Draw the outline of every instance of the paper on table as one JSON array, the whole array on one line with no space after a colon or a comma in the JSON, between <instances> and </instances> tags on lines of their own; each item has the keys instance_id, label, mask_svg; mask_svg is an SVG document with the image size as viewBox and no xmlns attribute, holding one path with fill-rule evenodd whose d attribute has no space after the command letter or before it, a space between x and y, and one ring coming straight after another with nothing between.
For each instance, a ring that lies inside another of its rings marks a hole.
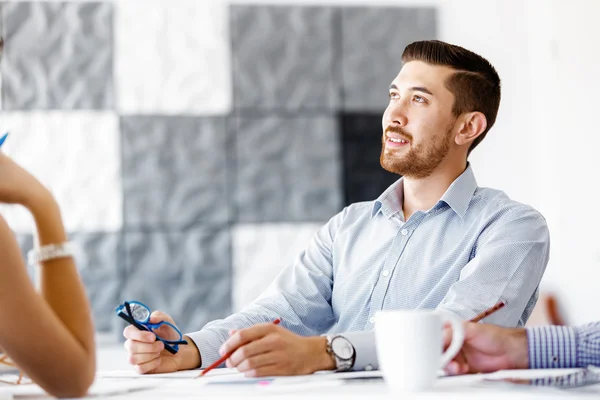
<instances>
[{"instance_id":1,"label":"paper on table","mask_svg":"<svg viewBox=\"0 0 600 400\"><path fill-rule=\"evenodd\" d=\"M126 370L98 371L96 376L100 378L125 378L148 379L158 378L177 379L188 379L197 377L200 374L201 370L186 370L169 373L151 374L140 374L133 370ZM211 370L205 377L206 378L215 376L240 374L236 369L222 368ZM199 378L201 381L203 378Z\"/></svg>"},{"instance_id":2,"label":"paper on table","mask_svg":"<svg viewBox=\"0 0 600 400\"><path fill-rule=\"evenodd\" d=\"M306 375L278 377L246 378L243 374L238 372L234 369L229 371L234 371L227 374L211 375L212 371L202 378L198 379L198 384L217 384L221 385L225 384L236 385L240 384L271 385L286 385L303 384L317 382L337 381L341 382L346 380L359 379L375 379L382 378L381 371L360 371L342 372L322 371L314 374Z\"/></svg>"}]
</instances>

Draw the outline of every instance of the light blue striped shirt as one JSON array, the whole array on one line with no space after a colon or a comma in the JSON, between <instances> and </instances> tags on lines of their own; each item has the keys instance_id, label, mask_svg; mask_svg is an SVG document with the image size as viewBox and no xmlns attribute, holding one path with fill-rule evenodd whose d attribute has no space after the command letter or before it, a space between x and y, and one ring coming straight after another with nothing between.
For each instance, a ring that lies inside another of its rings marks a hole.
<instances>
[{"instance_id":1,"label":"light blue striped shirt","mask_svg":"<svg viewBox=\"0 0 600 400\"><path fill-rule=\"evenodd\" d=\"M529 351L529 360L530 368L583 368L592 365L600 368L600 322L596 322L577 327L559 326L545 326L528 328L527 332Z\"/></svg>"},{"instance_id":2,"label":"light blue striped shirt","mask_svg":"<svg viewBox=\"0 0 600 400\"><path fill-rule=\"evenodd\" d=\"M281 318L284 327L300 335L309 336L331 333L343 333L353 344L356 350L355 369L378 368L373 330L375 311L394 309L444 309L467 320L502 300L508 305L484 321L505 326L523 326L537 301L537 289L549 258L549 234L544 217L531 207L512 201L501 191L478 187L469 165L431 210L416 212L405 222L402 214L403 180L399 179L375 201L356 203L347 207L317 231L305 250L283 270L266 292L240 312L225 319L211 322L200 331L188 334L199 349L204 367L219 358L218 349L227 338L229 329L239 329Z\"/></svg>"}]
</instances>

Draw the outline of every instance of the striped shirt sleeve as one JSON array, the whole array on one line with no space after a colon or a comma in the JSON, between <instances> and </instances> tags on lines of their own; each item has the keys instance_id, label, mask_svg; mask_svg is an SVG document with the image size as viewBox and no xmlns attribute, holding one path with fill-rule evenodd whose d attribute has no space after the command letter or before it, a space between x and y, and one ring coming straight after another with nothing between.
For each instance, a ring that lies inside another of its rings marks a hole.
<instances>
[{"instance_id":1,"label":"striped shirt sleeve","mask_svg":"<svg viewBox=\"0 0 600 400\"><path fill-rule=\"evenodd\" d=\"M527 328L527 333L529 349L529 368L581 368L589 365L600 366L600 322L577 327L555 326L546 326Z\"/></svg>"}]
</instances>

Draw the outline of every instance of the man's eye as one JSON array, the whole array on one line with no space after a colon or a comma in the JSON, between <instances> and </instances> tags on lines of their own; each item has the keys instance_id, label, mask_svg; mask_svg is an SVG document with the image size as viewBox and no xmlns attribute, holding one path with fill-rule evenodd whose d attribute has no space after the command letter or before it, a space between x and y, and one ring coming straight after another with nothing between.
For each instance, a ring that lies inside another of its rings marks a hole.
<instances>
[{"instance_id":1,"label":"man's eye","mask_svg":"<svg viewBox=\"0 0 600 400\"><path fill-rule=\"evenodd\" d=\"M396 93L390 92L389 94L389 98L392 99L398 99L399 97L400 96Z\"/></svg>"},{"instance_id":2,"label":"man's eye","mask_svg":"<svg viewBox=\"0 0 600 400\"><path fill-rule=\"evenodd\" d=\"M425 103L426 101L427 100L423 97L416 95L415 95L413 99L417 102L420 103Z\"/></svg>"}]
</instances>

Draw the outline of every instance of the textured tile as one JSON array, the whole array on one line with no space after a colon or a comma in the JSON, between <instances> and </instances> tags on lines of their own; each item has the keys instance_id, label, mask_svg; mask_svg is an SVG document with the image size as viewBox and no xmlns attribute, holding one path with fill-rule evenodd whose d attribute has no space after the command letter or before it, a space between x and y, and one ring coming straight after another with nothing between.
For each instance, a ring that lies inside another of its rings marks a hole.
<instances>
[{"instance_id":1,"label":"textured tile","mask_svg":"<svg viewBox=\"0 0 600 400\"><path fill-rule=\"evenodd\" d=\"M233 311L238 311L258 297L273 281L282 269L291 264L302 250L306 248L310 240L321 224L253 224L235 226L233 230L233 267L234 271L233 286Z\"/></svg>"},{"instance_id":2,"label":"textured tile","mask_svg":"<svg viewBox=\"0 0 600 400\"><path fill-rule=\"evenodd\" d=\"M230 233L227 227L213 228L204 228L168 233L154 232L138 233L126 232L126 265L127 279L122 294L122 300L140 300L152 308L165 312L172 316L182 331L197 330L210 320L227 316L231 311L231 274Z\"/></svg>"},{"instance_id":3,"label":"textured tile","mask_svg":"<svg viewBox=\"0 0 600 400\"><path fill-rule=\"evenodd\" d=\"M76 261L82 279L84 283L93 313L96 331L110 331L114 325L115 316L114 309L120 302L120 291L123 283L125 262L123 246L121 233L78 233L70 236L70 240L74 242L78 249Z\"/></svg>"},{"instance_id":4,"label":"textured tile","mask_svg":"<svg viewBox=\"0 0 600 400\"><path fill-rule=\"evenodd\" d=\"M2 96L4 110L32 110L109 109L113 107L112 54L113 9L111 2L84 3L70 2L60 3L38 2L6 2L3 6L3 19L6 44L6 53L2 64L3 86Z\"/></svg>"},{"instance_id":5,"label":"textured tile","mask_svg":"<svg viewBox=\"0 0 600 400\"><path fill-rule=\"evenodd\" d=\"M340 124L342 132L343 171L344 193L344 206L356 202L374 200L393 183L400 177L383 169L380 163L382 129L381 124L381 114L365 114L343 113L340 116Z\"/></svg>"},{"instance_id":6,"label":"textured tile","mask_svg":"<svg viewBox=\"0 0 600 400\"><path fill-rule=\"evenodd\" d=\"M338 90L334 83L333 68L335 55L333 46L332 9L328 7L270 6L255 6L235 5L230 8L231 19L234 89L234 107L239 108L270 109L335 109L338 104Z\"/></svg>"},{"instance_id":7,"label":"textured tile","mask_svg":"<svg viewBox=\"0 0 600 400\"><path fill-rule=\"evenodd\" d=\"M74 243L76 250L76 263L82 280L86 288L86 293L92 308L95 327L97 331L110 331L114 325L114 309L119 303L119 292L123 276L124 256L121 235L117 233L77 233L68 237ZM25 261L27 252L33 248L33 236L29 234L18 234L16 236ZM37 280L38 268L27 266L29 274L33 281Z\"/></svg>"},{"instance_id":8,"label":"textured tile","mask_svg":"<svg viewBox=\"0 0 600 400\"><path fill-rule=\"evenodd\" d=\"M234 126L235 131L236 161L235 188L233 192L236 204L238 221L250 222L322 221L328 219L341 210L341 196L338 128L335 118L327 116L299 117L282 117L274 116L256 117L236 116Z\"/></svg>"},{"instance_id":9,"label":"textured tile","mask_svg":"<svg viewBox=\"0 0 600 400\"><path fill-rule=\"evenodd\" d=\"M120 148L117 119L112 113L89 112L5 112L0 114L3 128L12 132L1 149L28 170L53 192L60 206L67 231L116 231L122 227L122 202ZM1 206L0 210L6 209L6 218L15 231L25 233L32 232L32 221L28 212L19 207L11 207Z\"/></svg>"},{"instance_id":10,"label":"textured tile","mask_svg":"<svg viewBox=\"0 0 600 400\"><path fill-rule=\"evenodd\" d=\"M199 223L227 221L229 214L229 201L226 194L226 156L225 119L218 117L158 117L132 116L121 118L121 129L123 137L123 150L125 221L127 227L178 227L191 226Z\"/></svg>"},{"instance_id":11,"label":"textured tile","mask_svg":"<svg viewBox=\"0 0 600 400\"><path fill-rule=\"evenodd\" d=\"M115 75L117 91L117 105L120 111L128 113L191 114L225 114L231 107L231 69L227 7L223 2L204 2L187 0L147 1L115 1L116 13L115 35L116 49Z\"/></svg>"},{"instance_id":12,"label":"textured tile","mask_svg":"<svg viewBox=\"0 0 600 400\"><path fill-rule=\"evenodd\" d=\"M414 41L436 38L436 12L434 8L368 7L348 7L342 9L342 60L341 64L343 80L343 110L360 111L383 111L388 103L388 86L398 73L401 67L401 56L405 46Z\"/></svg>"}]
</instances>

